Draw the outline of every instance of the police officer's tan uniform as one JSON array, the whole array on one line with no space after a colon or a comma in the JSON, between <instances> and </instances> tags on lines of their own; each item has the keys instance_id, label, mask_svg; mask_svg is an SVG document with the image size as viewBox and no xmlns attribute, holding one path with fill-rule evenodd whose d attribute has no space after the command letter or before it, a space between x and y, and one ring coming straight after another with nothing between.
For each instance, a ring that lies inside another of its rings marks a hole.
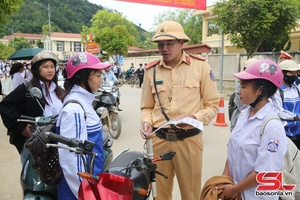
<instances>
[{"instance_id":1,"label":"police officer's tan uniform","mask_svg":"<svg viewBox=\"0 0 300 200\"><path fill-rule=\"evenodd\" d=\"M157 128L167 121L162 112L155 90L154 83L156 84L157 90L161 103L165 110L167 116L171 119L175 119L181 116L193 116L207 125L216 116L218 107L218 96L217 87L210 67L204 58L186 54L184 51L179 62L174 68L167 66L164 60L156 61L148 65L145 73L141 100L142 122L149 122L153 128ZM174 150L176 154L172 161L164 161L158 163L158 170L170 178L166 179L158 175L156 176L157 184L157 200L161 199L164 200L172 199L173 177L176 174L179 183L182 199L187 200L200 199L201 186L202 160L202 153L203 149L202 136L197 129L188 126L179 130L178 134L184 136L183 140L177 140L172 137L170 142L168 139L169 129L165 130L153 138L153 144L155 157ZM169 21L161 24L157 29L156 35L153 37L152 41L183 39L188 42L189 38L183 32L181 25L176 22ZM153 80L153 69L156 65L156 81ZM189 129L187 132L183 129ZM167 31L163 31L164 27Z\"/></svg>"}]
</instances>

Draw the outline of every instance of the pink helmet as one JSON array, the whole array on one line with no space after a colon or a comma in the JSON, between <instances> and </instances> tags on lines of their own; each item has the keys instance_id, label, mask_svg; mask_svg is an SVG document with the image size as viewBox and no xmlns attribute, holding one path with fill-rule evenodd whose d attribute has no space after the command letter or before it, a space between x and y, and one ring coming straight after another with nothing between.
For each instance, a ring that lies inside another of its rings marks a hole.
<instances>
[{"instance_id":1,"label":"pink helmet","mask_svg":"<svg viewBox=\"0 0 300 200\"><path fill-rule=\"evenodd\" d=\"M75 54L68 60L66 67L66 72L68 80L69 79L73 77L76 72L82 69L95 69L97 70L107 68L109 65L105 63L100 62L98 58L94 55L90 53L86 52L79 52Z\"/></svg>"},{"instance_id":2,"label":"pink helmet","mask_svg":"<svg viewBox=\"0 0 300 200\"><path fill-rule=\"evenodd\" d=\"M235 73L234 76L242 80L260 79L264 79L269 81L273 83L276 87L281 87L283 80L283 74L279 66L274 62L270 60L258 60L248 65L244 72Z\"/></svg>"}]
</instances>

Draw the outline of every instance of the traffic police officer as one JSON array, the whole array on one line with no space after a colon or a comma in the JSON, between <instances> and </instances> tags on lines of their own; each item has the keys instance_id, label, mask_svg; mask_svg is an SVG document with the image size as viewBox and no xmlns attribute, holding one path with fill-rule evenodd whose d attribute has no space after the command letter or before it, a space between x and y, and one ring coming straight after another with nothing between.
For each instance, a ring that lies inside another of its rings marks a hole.
<instances>
[{"instance_id":1,"label":"traffic police officer","mask_svg":"<svg viewBox=\"0 0 300 200\"><path fill-rule=\"evenodd\" d=\"M189 55L182 50L184 43L190 40L179 23L172 21L165 21L158 26L152 41L158 44L158 48L162 56L160 60L150 63L146 68L143 85L141 101L142 125L142 131L150 133L170 119L178 119L184 117L190 117L199 120L206 126L216 116L218 108L218 95L217 88L212 71L210 67L203 57L193 55ZM175 156L171 161L159 162L157 170L168 176L168 180L161 176L156 176L157 184L157 200L172 200L173 181L175 173L179 184L182 199L195 200L200 199L202 171L202 154L203 148L201 132L193 127L186 125L178 127L168 127L157 132L153 139L154 158L171 151L177 152Z\"/></svg>"}]
</instances>

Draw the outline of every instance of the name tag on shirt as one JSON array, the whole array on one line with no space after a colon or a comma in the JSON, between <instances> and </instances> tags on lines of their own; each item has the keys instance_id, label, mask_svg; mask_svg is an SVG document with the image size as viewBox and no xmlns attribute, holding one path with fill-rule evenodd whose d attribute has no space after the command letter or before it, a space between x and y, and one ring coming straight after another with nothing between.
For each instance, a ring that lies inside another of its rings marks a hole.
<instances>
[{"instance_id":1,"label":"name tag on shirt","mask_svg":"<svg viewBox=\"0 0 300 200\"><path fill-rule=\"evenodd\" d=\"M162 85L163 84L163 80L159 80L154 83L157 85Z\"/></svg>"}]
</instances>

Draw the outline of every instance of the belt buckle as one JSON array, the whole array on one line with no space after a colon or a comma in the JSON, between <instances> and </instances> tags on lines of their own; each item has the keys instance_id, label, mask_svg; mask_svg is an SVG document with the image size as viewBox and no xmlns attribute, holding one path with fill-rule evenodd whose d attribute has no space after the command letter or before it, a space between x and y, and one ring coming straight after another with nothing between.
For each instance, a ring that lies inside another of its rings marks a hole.
<instances>
[{"instance_id":1,"label":"belt buckle","mask_svg":"<svg viewBox=\"0 0 300 200\"><path fill-rule=\"evenodd\" d=\"M178 138L176 133L175 130L172 129L168 129L166 133L166 140L171 141L177 141L177 137Z\"/></svg>"}]
</instances>

